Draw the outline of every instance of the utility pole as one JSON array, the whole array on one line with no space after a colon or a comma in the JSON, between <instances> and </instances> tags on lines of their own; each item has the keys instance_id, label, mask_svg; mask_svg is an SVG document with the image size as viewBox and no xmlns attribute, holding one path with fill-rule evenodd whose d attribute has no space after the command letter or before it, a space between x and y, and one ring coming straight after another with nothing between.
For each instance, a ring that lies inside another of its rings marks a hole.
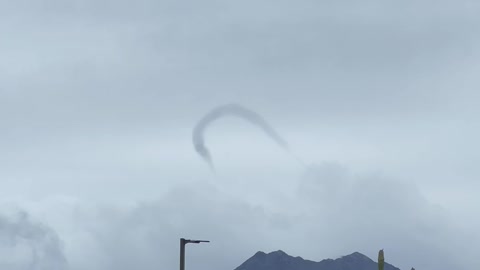
<instances>
[{"instance_id":1,"label":"utility pole","mask_svg":"<svg viewBox=\"0 0 480 270\"><path fill-rule=\"evenodd\" d=\"M211 241L203 240L193 240L181 238L180 241L180 270L185 270L185 248L186 244L191 243L197 244L202 243L208 243Z\"/></svg>"}]
</instances>

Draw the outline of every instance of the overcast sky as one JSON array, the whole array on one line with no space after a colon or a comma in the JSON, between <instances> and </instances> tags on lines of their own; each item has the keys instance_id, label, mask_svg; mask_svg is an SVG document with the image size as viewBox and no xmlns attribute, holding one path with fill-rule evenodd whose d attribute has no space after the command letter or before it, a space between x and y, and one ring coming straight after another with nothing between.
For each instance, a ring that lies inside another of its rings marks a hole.
<instances>
[{"instance_id":1,"label":"overcast sky","mask_svg":"<svg viewBox=\"0 0 480 270\"><path fill-rule=\"evenodd\" d=\"M314 260L339 257L358 251L376 260L377 250L384 248L387 261L403 269L442 270L479 268L480 215L478 149L480 101L480 2L472 0L414 0L394 1L306 0L290 1L56 0L0 0L0 269L79 270L175 269L178 265L178 241L179 237L210 239L212 244L188 247L187 268L202 270L232 270L258 250L268 252L281 249L292 255ZM234 101L261 114L286 139L295 155L307 165L302 166L257 128L242 119L225 117L207 129L206 139L218 172L214 175L193 148L191 134L195 123L212 108Z\"/></svg>"}]
</instances>

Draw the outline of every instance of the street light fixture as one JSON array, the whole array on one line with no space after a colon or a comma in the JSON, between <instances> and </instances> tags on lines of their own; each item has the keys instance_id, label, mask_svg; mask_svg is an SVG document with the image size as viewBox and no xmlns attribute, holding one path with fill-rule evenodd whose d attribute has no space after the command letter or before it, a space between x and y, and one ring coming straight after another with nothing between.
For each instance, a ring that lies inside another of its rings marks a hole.
<instances>
[{"instance_id":1,"label":"street light fixture","mask_svg":"<svg viewBox=\"0 0 480 270\"><path fill-rule=\"evenodd\" d=\"M185 248L186 244L191 243L197 244L202 243L208 243L211 241L205 240L193 240L181 238L180 241L180 270L185 270Z\"/></svg>"}]
</instances>

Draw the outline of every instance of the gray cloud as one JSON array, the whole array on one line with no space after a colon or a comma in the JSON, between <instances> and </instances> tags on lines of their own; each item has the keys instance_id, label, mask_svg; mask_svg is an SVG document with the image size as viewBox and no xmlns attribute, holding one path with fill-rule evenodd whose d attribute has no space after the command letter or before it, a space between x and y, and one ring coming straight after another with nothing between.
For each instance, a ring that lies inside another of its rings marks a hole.
<instances>
[{"instance_id":1,"label":"gray cloud","mask_svg":"<svg viewBox=\"0 0 480 270\"><path fill-rule=\"evenodd\" d=\"M225 192L214 186L199 182L194 185L178 185L157 200L146 200L127 207L116 204L92 204L80 203L68 210L72 213L62 219L73 229L64 230L71 269L130 269L137 266L143 269L176 268L178 263L178 242L180 237L210 239L212 243L199 246L195 245L188 246L188 264L200 269L232 269L259 249L267 251L282 249L290 253L314 260L319 260L327 257L334 258L357 250L374 258L378 249L385 248L387 261L406 269L413 267L427 269L460 269L476 266L475 257L476 244L472 243L467 251L464 246L472 236L464 232L447 211L427 200L417 187L378 174L358 175L339 163L326 163L309 167L300 181L292 180L297 189L286 196L271 200L254 202L240 196L232 196L232 191ZM278 188L272 186L262 192L266 195L281 192Z\"/></svg>"},{"instance_id":2,"label":"gray cloud","mask_svg":"<svg viewBox=\"0 0 480 270\"><path fill-rule=\"evenodd\" d=\"M2 250L0 258L0 267L4 269L21 270L67 270L67 262L63 250L63 246L55 231L45 225L32 221L27 212L20 212L14 217L0 216L0 250Z\"/></svg>"},{"instance_id":3,"label":"gray cloud","mask_svg":"<svg viewBox=\"0 0 480 270\"><path fill-rule=\"evenodd\" d=\"M336 164L327 164L311 168L300 186L299 193L300 198L304 198L304 207L312 210L315 220L319 222L317 229L329 230L330 234L315 233L314 229L309 232L316 237L313 239L331 244L336 239L341 239L339 246L332 246L334 250L341 249L341 245L362 249L368 243L368 252L374 257L375 247L384 248L388 257L403 269L408 269L413 266L426 269L458 269L468 267L474 260L467 259L474 254L462 248L469 238L456 223L445 209L428 201L416 186L387 178L382 175L372 175L358 176ZM320 211L313 211L316 207Z\"/></svg>"},{"instance_id":4,"label":"gray cloud","mask_svg":"<svg viewBox=\"0 0 480 270\"><path fill-rule=\"evenodd\" d=\"M404 1L396 3L381 1L291 1L191 2L142 0L138 1L20 1L0 1L0 35L5 38L0 44L0 172L2 201L39 202L62 196L77 198L80 206L64 216L46 206L43 215L54 217L49 223L66 243L65 255L76 269L120 267L115 258L127 265L138 263L146 267L176 265L176 248L169 249L179 235L221 239L227 236L240 240L238 245L191 247L191 262L212 270L209 260L202 261L201 256L231 250L214 269L230 269L259 249L281 249L316 260L360 249L374 258L380 246L385 248L387 259L410 270L409 261L428 270L430 258L444 258L445 265L458 266L460 250L474 251L480 223L478 209L478 135L479 39L478 3L471 1ZM226 123L222 129L211 133L222 181L213 181L191 147L191 130L200 115L216 105L237 102L262 111L262 115L279 126L295 152L313 164L334 160L343 164L310 169L299 188L300 195L292 195L300 170L263 136L238 123ZM172 186L210 182L228 198L208 191L199 194L198 185L184 191L197 198L193 207L179 216L173 214L179 199L168 193ZM148 206L130 209L122 203L148 201ZM318 249L304 246L309 235L319 243ZM196 227L195 211L208 218ZM253 223L242 227L235 212ZM425 257L419 258L413 247L425 247ZM386 176L355 176L378 170ZM219 225L217 217L235 221ZM156 225L173 235L163 237ZM255 149L255 157L249 156L248 147ZM474 255L464 257L459 264L468 261ZM264 241L250 240L251 234ZM100 209L102 202L112 207ZM161 248L163 257L155 252Z\"/></svg>"}]
</instances>

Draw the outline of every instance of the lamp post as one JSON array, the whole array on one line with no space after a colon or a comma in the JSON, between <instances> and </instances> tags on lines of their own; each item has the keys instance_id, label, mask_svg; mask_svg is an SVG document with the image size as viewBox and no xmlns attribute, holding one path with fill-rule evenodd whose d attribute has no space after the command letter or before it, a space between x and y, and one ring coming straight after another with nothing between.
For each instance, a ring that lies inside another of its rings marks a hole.
<instances>
[{"instance_id":1,"label":"lamp post","mask_svg":"<svg viewBox=\"0 0 480 270\"><path fill-rule=\"evenodd\" d=\"M181 238L180 241L180 270L185 270L185 248L186 244L191 243L197 244L202 243L208 243L211 241L203 240L193 240Z\"/></svg>"}]
</instances>

